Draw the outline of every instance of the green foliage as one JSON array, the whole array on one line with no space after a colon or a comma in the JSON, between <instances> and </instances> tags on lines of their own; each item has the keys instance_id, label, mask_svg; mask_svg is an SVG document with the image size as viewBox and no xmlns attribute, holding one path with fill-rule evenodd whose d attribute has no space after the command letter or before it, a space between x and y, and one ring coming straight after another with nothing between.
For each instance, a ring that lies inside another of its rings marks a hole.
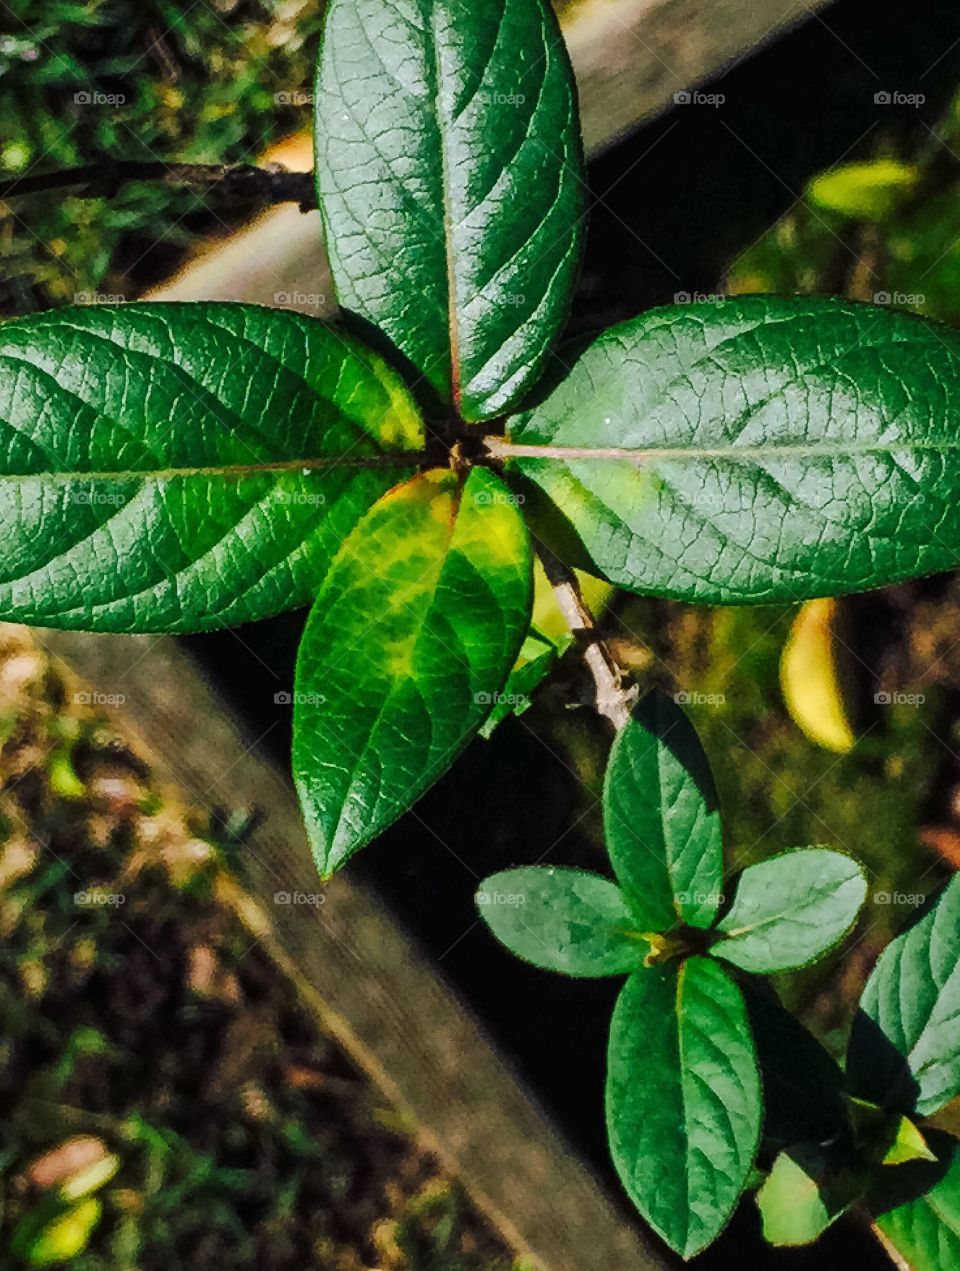
<instances>
[{"instance_id":1,"label":"green foliage","mask_svg":"<svg viewBox=\"0 0 960 1271\"><path fill-rule=\"evenodd\" d=\"M657 310L607 332L542 381L569 305L580 246L583 180L572 71L545 0L506 0L494 9L458 0L331 0L315 93L317 182L334 282L348 319L342 328L239 306L136 306L15 321L0 331L0 503L9 535L0 609L25 621L123 631L189 631L229 625L313 602L295 674L293 769L318 869L327 877L410 807L477 735L524 706L565 646L533 625L532 549L524 514L560 560L637 593L722 604L793 600L879 586L955 566L959 541L960 338L927 322L839 301L759 297ZM955 883L884 953L868 984L851 1040L846 1089L836 1064L748 977L805 967L848 933L867 893L864 873L847 855L808 847L747 866L725 897L719 800L702 745L678 703L653 694L638 705L614 742L603 792L604 827L615 882L581 870L528 868L495 874L478 894L481 915L502 943L535 965L576 976L628 975L611 1022L606 1103L611 1153L627 1192L654 1228L685 1258L708 1246L729 1219L750 1177L764 1124L769 1174L758 1198L768 1238L786 1245L813 1238L885 1176L933 1168L922 1118L960 1093L959 994L960 894ZM915 172L835 174L810 193L838 213L882 219L913 192ZM899 1238L948 1239L917 1206L924 1191L886 1203ZM924 1190L947 1188L948 1166Z\"/></svg>"},{"instance_id":2,"label":"green foliage","mask_svg":"<svg viewBox=\"0 0 960 1271\"><path fill-rule=\"evenodd\" d=\"M288 313L235 305L179 304L83 308L12 321L0 327L0 407L6 426L0 457L0 508L7 548L0 578L0 614L42 625L112 631L191 631L248 621L311 600L341 542L368 508L416 465L402 453L423 448L423 426L402 382L376 356L332 328Z\"/></svg>"},{"instance_id":3,"label":"green foliage","mask_svg":"<svg viewBox=\"0 0 960 1271\"><path fill-rule=\"evenodd\" d=\"M778 1075L792 1064L811 1077L829 1073L815 1100L828 1107L832 1066L828 1058L809 1062L791 1034L785 1048L774 1010L760 1000L749 1005L733 975L714 959L721 957L748 970L777 970L801 964L843 938L859 911L866 889L861 871L847 856L815 848L787 854L745 871L732 904L722 917L722 844L719 808L707 760L691 725L676 704L654 694L640 703L613 746L604 793L607 847L622 889L594 874L541 867L506 871L484 881L478 894L479 912L496 937L515 953L538 966L575 975L630 974L611 1021L606 1094L607 1125L613 1159L628 1194L652 1226L680 1253L690 1257L711 1242L729 1219L752 1168L763 1117L760 1070L752 1029L759 1023L764 1057ZM642 966L637 940L647 945Z\"/></svg>"},{"instance_id":4,"label":"green foliage","mask_svg":"<svg viewBox=\"0 0 960 1271\"><path fill-rule=\"evenodd\" d=\"M529 624L532 601L532 559L526 527L506 489L493 473L477 468L464 477L449 470L429 472L395 489L375 506L343 544L318 595L301 644L296 677L294 771L320 872L327 876L404 811L446 769L485 720L508 675ZM358 649L370 641L375 649L365 676L357 677L355 660Z\"/></svg>"},{"instance_id":5,"label":"green foliage","mask_svg":"<svg viewBox=\"0 0 960 1271\"><path fill-rule=\"evenodd\" d=\"M867 881L862 869L854 860L840 853L819 849L796 849L747 868L738 879L735 896L716 929L725 937L712 948L714 955L746 971L764 974L794 970L818 958L842 939L853 925L866 897Z\"/></svg>"},{"instance_id":6,"label":"green foliage","mask_svg":"<svg viewBox=\"0 0 960 1271\"><path fill-rule=\"evenodd\" d=\"M221 0L211 4L177 5L168 0L8 0L0 40L0 94L5 122L0 148L0 179L115 159L228 163L255 161L264 147L308 126L310 91L324 6L297 0ZM217 195L205 200L165 185L139 183L123 186L114 196L89 200L40 194L18 199L3 220L5 270L0 286L0 311L11 313L71 302L78 293L118 294L157 281L158 271L169 271L201 234L218 233L249 210L230 207Z\"/></svg>"},{"instance_id":7,"label":"green foliage","mask_svg":"<svg viewBox=\"0 0 960 1271\"><path fill-rule=\"evenodd\" d=\"M510 426L510 443L497 448L514 474L532 484L547 501L539 522L557 550L567 549L616 584L631 590L714 604L765 602L851 592L954 566L960 534L960 511L953 494L960 476L960 450L951 423L960 389L960 336L882 309L833 301L753 297L659 309L611 329L589 346L553 394Z\"/></svg>"},{"instance_id":8,"label":"green foliage","mask_svg":"<svg viewBox=\"0 0 960 1271\"><path fill-rule=\"evenodd\" d=\"M721 902L723 851L719 806L709 767L693 727L678 706L656 693L645 699L618 736L611 754L604 789L605 834L611 862L646 930L659 931L671 928L678 920L700 928L711 925Z\"/></svg>"},{"instance_id":9,"label":"green foliage","mask_svg":"<svg viewBox=\"0 0 960 1271\"><path fill-rule=\"evenodd\" d=\"M577 869L529 867L506 871L487 877L476 897L480 912L493 933L510 950L535 966L572 976L591 977L625 974L640 966L649 946L637 929L637 919L617 886L597 875Z\"/></svg>"},{"instance_id":10,"label":"green foliage","mask_svg":"<svg viewBox=\"0 0 960 1271\"><path fill-rule=\"evenodd\" d=\"M499 5L478 5L472 0L416 0L400 9L377 0L330 0L317 81L316 172L333 278L341 304L382 330L444 402L452 402L465 420L500 416L535 382L565 319L578 262L585 187L572 70L553 14L545 0L505 0Z\"/></svg>"},{"instance_id":11,"label":"green foliage","mask_svg":"<svg viewBox=\"0 0 960 1271\"><path fill-rule=\"evenodd\" d=\"M937 1143L939 1159L933 1164L918 1162L897 1172L910 1175L903 1179L899 1190L906 1198L897 1203L892 1202L890 1196L877 1198L875 1205L878 1229L913 1271L943 1271L960 1263L960 1146L954 1140L942 1135Z\"/></svg>"},{"instance_id":12,"label":"green foliage","mask_svg":"<svg viewBox=\"0 0 960 1271\"><path fill-rule=\"evenodd\" d=\"M761 1122L761 1087L743 996L728 972L710 959L695 956L680 964L674 962L632 975L622 991L611 1022L606 1099L607 1126L613 1160L628 1193L646 1219L673 1248L688 1258L713 1241L733 1212L753 1163Z\"/></svg>"},{"instance_id":13,"label":"green foliage","mask_svg":"<svg viewBox=\"0 0 960 1271\"><path fill-rule=\"evenodd\" d=\"M960 1006L960 878L953 879L925 912L883 952L867 984L849 1042L848 1069L854 1090L875 1102L905 1112L934 1113L960 1093L960 1031L956 1028Z\"/></svg>"}]
</instances>

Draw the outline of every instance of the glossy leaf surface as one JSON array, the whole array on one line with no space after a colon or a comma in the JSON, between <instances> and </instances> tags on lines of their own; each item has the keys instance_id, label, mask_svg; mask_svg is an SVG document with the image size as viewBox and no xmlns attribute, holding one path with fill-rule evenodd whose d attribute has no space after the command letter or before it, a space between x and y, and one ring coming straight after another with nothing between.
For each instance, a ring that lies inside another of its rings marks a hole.
<instances>
[{"instance_id":1,"label":"glossy leaf surface","mask_svg":"<svg viewBox=\"0 0 960 1271\"><path fill-rule=\"evenodd\" d=\"M766 974L799 968L813 961L837 944L851 930L866 896L867 884L862 868L850 857L827 849L811 848L787 852L750 866L739 877L732 903L715 929L724 937L711 947L711 954L751 973Z\"/></svg>"},{"instance_id":2,"label":"glossy leaf surface","mask_svg":"<svg viewBox=\"0 0 960 1271\"><path fill-rule=\"evenodd\" d=\"M309 618L298 657L294 719L294 773L318 865L323 874L330 874L410 806L445 771L485 720L511 669L530 620L532 585L531 545L517 508L497 476L476 468L466 478L448 470L429 472L392 491L360 522L335 559Z\"/></svg>"},{"instance_id":3,"label":"glossy leaf surface","mask_svg":"<svg viewBox=\"0 0 960 1271\"><path fill-rule=\"evenodd\" d=\"M956 566L960 558L960 435L960 335L946 327L872 306L820 299L750 297L655 310L607 331L586 350L558 389L511 427L513 446L493 444L515 474L540 490L551 510L540 509L544 529L562 555L573 552L612 582L632 590L709 603L769 602L853 592Z\"/></svg>"},{"instance_id":4,"label":"glossy leaf surface","mask_svg":"<svg viewBox=\"0 0 960 1271\"><path fill-rule=\"evenodd\" d=\"M647 1221L679 1254L690 1258L715 1239L732 1214L751 1169L758 1142L762 1114L760 1081L743 997L727 970L709 959L694 957L681 964L675 962L635 972L622 991L611 1023L606 1100L608 1134L615 1165L629 1195Z\"/></svg>"},{"instance_id":5,"label":"glossy leaf surface","mask_svg":"<svg viewBox=\"0 0 960 1271\"><path fill-rule=\"evenodd\" d=\"M407 391L385 364L336 328L291 313L230 304L157 304L67 309L0 324L0 520L5 530L0 572L0 617L40 625L107 631L196 631L237 624L310 602L343 538L381 495L416 469L411 453L423 446L423 427Z\"/></svg>"},{"instance_id":6,"label":"glossy leaf surface","mask_svg":"<svg viewBox=\"0 0 960 1271\"><path fill-rule=\"evenodd\" d=\"M500 872L484 880L477 894L478 912L495 936L513 953L536 966L573 976L594 977L629 973L641 964L649 948L636 931L636 922L615 884L593 873L571 868L529 867Z\"/></svg>"},{"instance_id":7,"label":"glossy leaf surface","mask_svg":"<svg viewBox=\"0 0 960 1271\"><path fill-rule=\"evenodd\" d=\"M566 316L578 262L584 192L579 125L572 71L551 6L542 0L403 0L331 0L328 10L317 84L316 171L331 267L340 303L382 330L442 399L453 403L467 420L500 415L537 379Z\"/></svg>"},{"instance_id":8,"label":"glossy leaf surface","mask_svg":"<svg viewBox=\"0 0 960 1271\"><path fill-rule=\"evenodd\" d=\"M610 756L604 787L604 825L610 861L645 931L663 932L681 922L700 927L710 926L720 904L723 866L722 833L718 800L706 757L693 727L679 706L660 694L651 694L636 707L631 720L619 733Z\"/></svg>"}]
</instances>

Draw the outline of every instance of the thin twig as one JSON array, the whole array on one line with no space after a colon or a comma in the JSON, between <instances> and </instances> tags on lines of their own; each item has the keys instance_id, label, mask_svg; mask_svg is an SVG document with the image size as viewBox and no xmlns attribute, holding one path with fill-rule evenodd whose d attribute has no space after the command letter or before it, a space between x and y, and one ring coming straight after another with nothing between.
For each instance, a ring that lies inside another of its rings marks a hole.
<instances>
[{"instance_id":1,"label":"thin twig","mask_svg":"<svg viewBox=\"0 0 960 1271\"><path fill-rule=\"evenodd\" d=\"M99 162L79 167L16 178L0 183L0 200L56 190L70 190L75 198L108 197L116 193L119 186L128 182L149 182L267 205L295 202L306 212L316 207L316 197L312 173L287 171L278 165L257 166L126 161L105 158Z\"/></svg>"},{"instance_id":2,"label":"thin twig","mask_svg":"<svg viewBox=\"0 0 960 1271\"><path fill-rule=\"evenodd\" d=\"M560 608L571 630L581 643L583 655L596 687L596 711L609 720L617 731L626 726L638 697L638 686L625 684L625 674L601 637L596 620L584 600L575 573L546 547L538 541L536 551L555 594Z\"/></svg>"}]
</instances>

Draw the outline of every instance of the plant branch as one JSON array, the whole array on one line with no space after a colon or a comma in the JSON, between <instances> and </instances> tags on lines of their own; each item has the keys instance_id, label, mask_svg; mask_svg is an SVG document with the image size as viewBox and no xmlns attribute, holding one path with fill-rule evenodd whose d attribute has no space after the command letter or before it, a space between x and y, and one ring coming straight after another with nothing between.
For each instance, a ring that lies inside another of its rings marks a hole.
<instances>
[{"instance_id":1,"label":"plant branch","mask_svg":"<svg viewBox=\"0 0 960 1271\"><path fill-rule=\"evenodd\" d=\"M598 713L609 720L617 732L627 724L638 696L638 686L625 684L625 673L602 638L595 618L584 600L575 573L540 542L536 542L536 551L555 594L560 608L571 630L581 645L584 659L595 683L596 691L595 707Z\"/></svg>"},{"instance_id":2,"label":"plant branch","mask_svg":"<svg viewBox=\"0 0 960 1271\"><path fill-rule=\"evenodd\" d=\"M173 187L269 205L291 202L297 202L304 212L316 208L316 197L312 172L288 172L279 165L263 166L122 161L105 158L99 162L79 167L17 178L0 183L0 200L57 190L71 190L74 197L88 198L113 196L121 185L130 182L151 182Z\"/></svg>"}]
</instances>

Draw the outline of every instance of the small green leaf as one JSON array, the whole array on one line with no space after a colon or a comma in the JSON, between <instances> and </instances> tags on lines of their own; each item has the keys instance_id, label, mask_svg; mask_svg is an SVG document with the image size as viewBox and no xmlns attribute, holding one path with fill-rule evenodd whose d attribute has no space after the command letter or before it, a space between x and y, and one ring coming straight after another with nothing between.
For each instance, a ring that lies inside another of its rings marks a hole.
<instances>
[{"instance_id":1,"label":"small green leaf","mask_svg":"<svg viewBox=\"0 0 960 1271\"><path fill-rule=\"evenodd\" d=\"M861 1196L866 1181L843 1161L818 1144L802 1143L779 1153L768 1176L756 1197L762 1218L764 1239L774 1246L796 1246L812 1243Z\"/></svg>"},{"instance_id":2,"label":"small green leaf","mask_svg":"<svg viewBox=\"0 0 960 1271\"><path fill-rule=\"evenodd\" d=\"M578 264L585 191L573 74L552 8L543 0L405 0L330 0L317 81L316 173L333 277L340 303L383 331L443 400L452 401L466 419L477 420L502 415L539 376L566 316Z\"/></svg>"},{"instance_id":3,"label":"small green leaf","mask_svg":"<svg viewBox=\"0 0 960 1271\"><path fill-rule=\"evenodd\" d=\"M126 632L195 631L234 625L310 603L339 545L377 498L414 472L424 441L423 424L402 382L380 359L335 328L293 313L232 304L162 303L68 309L0 324L0 515L5 550L0 568L0 618L63 628Z\"/></svg>"},{"instance_id":4,"label":"small green leaf","mask_svg":"<svg viewBox=\"0 0 960 1271\"><path fill-rule=\"evenodd\" d=\"M731 906L715 929L724 937L711 947L710 953L748 972L764 974L795 969L814 961L841 940L852 927L866 896L867 880L860 866L849 856L825 849L809 848L786 852L745 869L739 878Z\"/></svg>"},{"instance_id":5,"label":"small green leaf","mask_svg":"<svg viewBox=\"0 0 960 1271\"><path fill-rule=\"evenodd\" d=\"M853 1091L886 1108L923 1115L934 1113L960 1093L960 977L960 877L953 879L926 910L884 950L868 980L852 1030L846 1066Z\"/></svg>"},{"instance_id":6,"label":"small green leaf","mask_svg":"<svg viewBox=\"0 0 960 1271\"><path fill-rule=\"evenodd\" d=\"M593 977L626 974L641 965L648 947L636 930L636 922L616 885L598 875L572 868L531 867L505 871L485 879L476 895L480 915L498 940L519 957L539 967L572 976Z\"/></svg>"},{"instance_id":7,"label":"small green leaf","mask_svg":"<svg viewBox=\"0 0 960 1271\"><path fill-rule=\"evenodd\" d=\"M960 414L960 334L946 327L874 306L811 298L782 299L756 296L655 310L607 331L588 348L553 394L512 424L509 439L488 444L530 495L538 530L561 555L627 589L707 603L771 602L854 592L949 568L960 562L960 440L953 422Z\"/></svg>"},{"instance_id":8,"label":"small green leaf","mask_svg":"<svg viewBox=\"0 0 960 1271\"><path fill-rule=\"evenodd\" d=\"M298 659L294 716L294 773L318 866L324 875L331 873L413 804L449 766L486 719L514 661L531 617L532 571L529 538L514 501L494 473L474 468L466 478L448 470L428 473L392 491L367 514L341 548L320 591L306 627Z\"/></svg>"},{"instance_id":9,"label":"small green leaf","mask_svg":"<svg viewBox=\"0 0 960 1271\"><path fill-rule=\"evenodd\" d=\"M930 1144L935 1147L936 1163L919 1160L900 1166L894 1170L883 1170L879 1190L870 1197L871 1208L876 1215L876 1226L911 1271L951 1271L960 1265L960 1145L944 1135L931 1136Z\"/></svg>"},{"instance_id":10,"label":"small green leaf","mask_svg":"<svg viewBox=\"0 0 960 1271\"><path fill-rule=\"evenodd\" d=\"M560 657L573 641L570 636L555 642L547 639L531 628L503 690L497 697L492 712L480 730L480 736L489 739L498 726L511 715L520 716L532 705L532 697L535 691L555 667Z\"/></svg>"},{"instance_id":11,"label":"small green leaf","mask_svg":"<svg viewBox=\"0 0 960 1271\"><path fill-rule=\"evenodd\" d=\"M606 840L611 863L644 930L663 932L679 922L698 927L709 927L721 902L723 859L719 805L708 763L692 724L677 705L660 694L651 694L635 708L632 718L617 737L608 764L603 797Z\"/></svg>"},{"instance_id":12,"label":"small green leaf","mask_svg":"<svg viewBox=\"0 0 960 1271\"><path fill-rule=\"evenodd\" d=\"M750 1173L758 1142L762 1112L761 1088L743 996L727 971L712 960L694 957L681 964L675 962L636 972L623 988L612 1018L608 1059L606 1114L612 1157L625 1188L645 1219L682 1256L691 1257L714 1240L731 1216Z\"/></svg>"},{"instance_id":13,"label":"small green leaf","mask_svg":"<svg viewBox=\"0 0 960 1271\"><path fill-rule=\"evenodd\" d=\"M916 1160L934 1161L936 1158L920 1130L908 1117L900 1116L893 1128L892 1139L883 1156L881 1163L886 1166L900 1165Z\"/></svg>"}]
</instances>

